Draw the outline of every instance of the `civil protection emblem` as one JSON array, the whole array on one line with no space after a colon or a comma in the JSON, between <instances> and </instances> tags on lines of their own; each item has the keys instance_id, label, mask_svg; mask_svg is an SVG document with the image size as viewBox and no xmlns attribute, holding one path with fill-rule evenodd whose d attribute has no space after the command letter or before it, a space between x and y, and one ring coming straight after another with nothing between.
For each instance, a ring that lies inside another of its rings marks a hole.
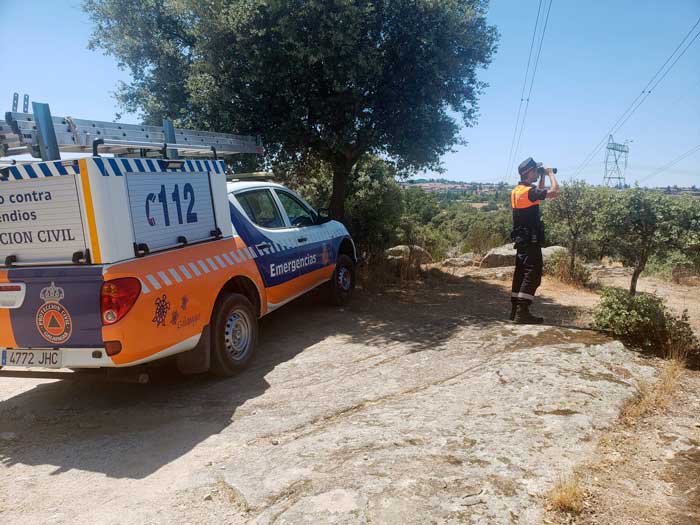
<instances>
[{"instance_id":1,"label":"civil protection emblem","mask_svg":"<svg viewBox=\"0 0 700 525\"><path fill-rule=\"evenodd\" d=\"M327 244L324 244L323 247L321 257L321 261L324 266L328 265L329 263L329 252Z\"/></svg>"},{"instance_id":2,"label":"civil protection emblem","mask_svg":"<svg viewBox=\"0 0 700 525\"><path fill-rule=\"evenodd\" d=\"M59 302L64 298L65 294L63 288L55 286L55 282L51 282L51 285L42 289L40 293L40 298L45 302L38 310L36 316L36 325L39 332L46 341L55 345L61 344L67 341L72 335L72 320L68 310Z\"/></svg>"}]
</instances>

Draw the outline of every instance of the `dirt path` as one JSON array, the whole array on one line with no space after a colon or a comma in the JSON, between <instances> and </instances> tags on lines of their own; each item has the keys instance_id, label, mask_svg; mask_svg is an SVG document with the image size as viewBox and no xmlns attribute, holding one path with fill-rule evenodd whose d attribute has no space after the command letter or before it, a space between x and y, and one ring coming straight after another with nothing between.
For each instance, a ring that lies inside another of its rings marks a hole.
<instances>
[{"instance_id":1,"label":"dirt path","mask_svg":"<svg viewBox=\"0 0 700 525\"><path fill-rule=\"evenodd\" d=\"M311 298L299 300L264 320L260 353L251 369L231 380L197 378L156 386L1 378L0 386L0 520L7 523L299 523L416 523L428 520L457 523L537 523L542 515L542 496L558 476L594 453L598 434L615 423L620 403L634 392L636 381L656 374L648 361L595 333L561 327L579 323L583 312L569 297L554 297L545 284L540 310L559 327L517 327L503 321L510 295L495 281L462 277L428 276L428 281L378 295L360 295L350 309L329 309Z\"/></svg>"}]
</instances>

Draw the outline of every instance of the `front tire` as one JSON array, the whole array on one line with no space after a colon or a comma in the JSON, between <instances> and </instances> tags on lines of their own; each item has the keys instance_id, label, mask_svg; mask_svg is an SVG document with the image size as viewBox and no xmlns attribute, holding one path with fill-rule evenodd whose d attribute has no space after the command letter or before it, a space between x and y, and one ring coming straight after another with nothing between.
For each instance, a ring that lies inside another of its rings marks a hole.
<instances>
[{"instance_id":1,"label":"front tire","mask_svg":"<svg viewBox=\"0 0 700 525\"><path fill-rule=\"evenodd\" d=\"M218 303L212 319L211 364L211 371L216 375L226 377L231 376L243 369L250 363L257 345L258 335L258 319L253 306L249 300L241 294L231 293L223 297Z\"/></svg>"},{"instance_id":2,"label":"front tire","mask_svg":"<svg viewBox=\"0 0 700 525\"><path fill-rule=\"evenodd\" d=\"M343 306L347 305L351 298L355 287L355 266L351 258L344 254L340 254L336 266L330 286L330 293L331 303L337 306Z\"/></svg>"}]
</instances>

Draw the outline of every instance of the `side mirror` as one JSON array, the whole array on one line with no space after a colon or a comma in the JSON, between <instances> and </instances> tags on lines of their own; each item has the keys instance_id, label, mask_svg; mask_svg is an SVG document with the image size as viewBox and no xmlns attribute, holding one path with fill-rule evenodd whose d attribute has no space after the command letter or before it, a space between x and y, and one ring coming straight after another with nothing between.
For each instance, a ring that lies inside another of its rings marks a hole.
<instances>
[{"instance_id":1,"label":"side mirror","mask_svg":"<svg viewBox=\"0 0 700 525\"><path fill-rule=\"evenodd\" d=\"M327 208L319 208L317 211L317 224L323 224L331 221L329 209Z\"/></svg>"}]
</instances>

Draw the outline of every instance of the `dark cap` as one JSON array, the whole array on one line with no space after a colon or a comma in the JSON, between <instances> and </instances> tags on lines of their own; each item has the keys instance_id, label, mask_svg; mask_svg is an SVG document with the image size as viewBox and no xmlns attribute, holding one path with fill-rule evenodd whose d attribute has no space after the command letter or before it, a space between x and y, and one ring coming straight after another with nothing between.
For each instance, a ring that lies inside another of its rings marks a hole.
<instances>
[{"instance_id":1,"label":"dark cap","mask_svg":"<svg viewBox=\"0 0 700 525\"><path fill-rule=\"evenodd\" d=\"M542 167L543 163L536 163L532 157L529 157L522 162L518 167L518 172L521 177L527 172L532 169L539 168L537 167Z\"/></svg>"}]
</instances>

